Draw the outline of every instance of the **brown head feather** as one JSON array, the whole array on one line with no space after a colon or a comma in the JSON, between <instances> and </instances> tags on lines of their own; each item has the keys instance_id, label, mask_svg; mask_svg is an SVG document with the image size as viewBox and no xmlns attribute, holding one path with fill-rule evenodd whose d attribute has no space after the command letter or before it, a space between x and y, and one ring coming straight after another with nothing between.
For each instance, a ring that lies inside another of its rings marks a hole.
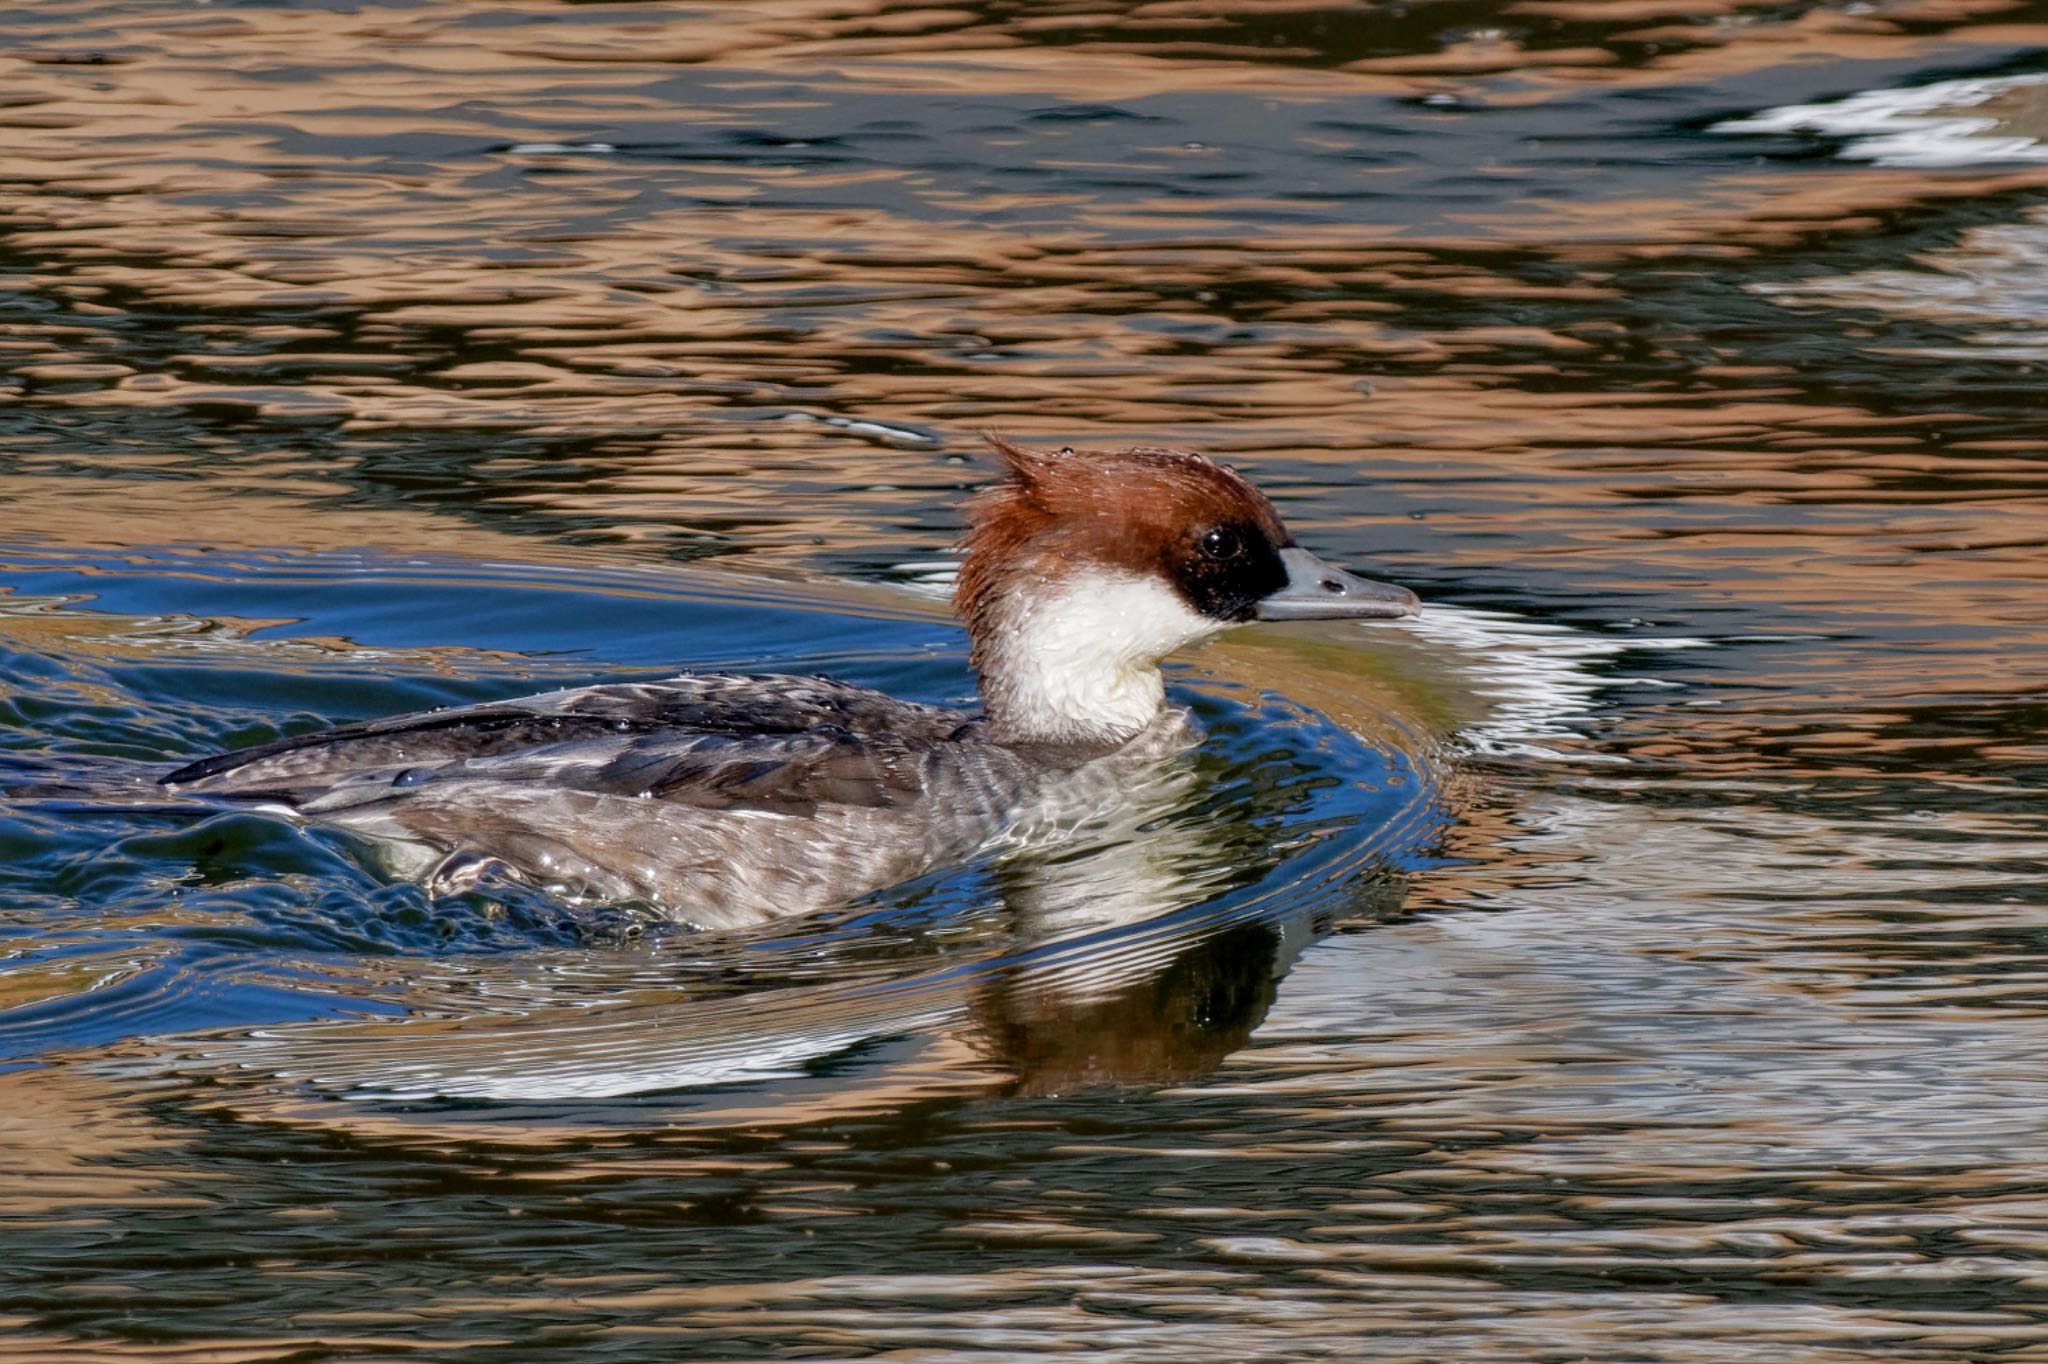
<instances>
[{"instance_id":1,"label":"brown head feather","mask_svg":"<svg viewBox=\"0 0 2048 1364\"><path fill-rule=\"evenodd\" d=\"M1077 568L1166 577L1194 606L1226 619L1242 619L1252 600L1285 580L1275 553L1295 543L1267 498L1237 472L1190 450L1142 446L1107 451L1047 450L1022 446L992 432L985 436L1003 466L1004 478L971 499L966 508L968 556L958 581L954 602L974 638L973 666L984 669L995 610L1010 593L1033 580L1050 581ZM1220 566L1204 558L1201 537L1221 526L1246 542L1236 562ZM1220 576L1234 579L1220 587L1209 581Z\"/></svg>"}]
</instances>

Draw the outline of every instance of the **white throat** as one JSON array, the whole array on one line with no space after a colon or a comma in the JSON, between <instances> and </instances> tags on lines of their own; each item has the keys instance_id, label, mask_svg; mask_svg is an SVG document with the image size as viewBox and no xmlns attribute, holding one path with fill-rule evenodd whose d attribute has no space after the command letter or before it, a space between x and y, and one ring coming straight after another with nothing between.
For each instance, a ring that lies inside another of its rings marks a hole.
<instances>
[{"instance_id":1,"label":"white throat","mask_svg":"<svg viewBox=\"0 0 2048 1364\"><path fill-rule=\"evenodd\" d=\"M1037 582L997 606L984 652L981 681L985 702L998 733L1008 739L1059 742L1122 742L1143 729L1160 713L1165 696L1158 661L1175 649L1222 628L1223 623L1195 612L1170 586L1156 578L1093 569L1066 579Z\"/></svg>"}]
</instances>

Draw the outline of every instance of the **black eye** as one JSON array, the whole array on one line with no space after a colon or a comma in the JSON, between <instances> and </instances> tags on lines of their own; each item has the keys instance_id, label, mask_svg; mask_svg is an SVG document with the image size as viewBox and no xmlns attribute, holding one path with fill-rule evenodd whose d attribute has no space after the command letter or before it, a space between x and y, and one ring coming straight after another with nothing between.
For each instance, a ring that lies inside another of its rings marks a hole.
<instances>
[{"instance_id":1,"label":"black eye","mask_svg":"<svg viewBox=\"0 0 2048 1364\"><path fill-rule=\"evenodd\" d=\"M1238 531L1228 526L1220 526L1208 530L1199 542L1202 553L1210 559L1219 561L1233 559L1243 552L1244 545L1242 537Z\"/></svg>"}]
</instances>

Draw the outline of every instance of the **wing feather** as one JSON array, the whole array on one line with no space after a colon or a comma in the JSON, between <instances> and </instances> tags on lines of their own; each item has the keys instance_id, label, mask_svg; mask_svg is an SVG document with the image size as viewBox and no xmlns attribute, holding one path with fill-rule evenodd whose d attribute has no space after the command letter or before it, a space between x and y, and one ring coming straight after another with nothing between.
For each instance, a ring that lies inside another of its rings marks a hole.
<instances>
[{"instance_id":1,"label":"wing feather","mask_svg":"<svg viewBox=\"0 0 2048 1364\"><path fill-rule=\"evenodd\" d=\"M212 796L277 801L326 812L376 801L397 801L425 784L470 776L664 800L710 808L745 808L807 813L824 804L887 807L920 791L932 746L958 735L970 717L961 712L895 700L883 694L821 678L713 675L557 691L521 699L377 720L280 740L185 765L159 779L164 784Z\"/></svg>"}]
</instances>

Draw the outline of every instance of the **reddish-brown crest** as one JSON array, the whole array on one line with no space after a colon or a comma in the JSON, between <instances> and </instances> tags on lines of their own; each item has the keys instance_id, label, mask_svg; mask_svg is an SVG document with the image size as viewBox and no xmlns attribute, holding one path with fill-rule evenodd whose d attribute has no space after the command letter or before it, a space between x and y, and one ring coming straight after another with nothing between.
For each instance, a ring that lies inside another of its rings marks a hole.
<instances>
[{"instance_id":1,"label":"reddish-brown crest","mask_svg":"<svg viewBox=\"0 0 2048 1364\"><path fill-rule=\"evenodd\" d=\"M1247 528L1277 549L1294 543L1268 499L1238 473L1192 451L1153 446L1104 451L1033 449L988 432L986 438L1002 463L1006 477L967 503L966 559L956 591L956 607L978 636L998 598L1022 581L1051 579L1079 567L1175 577L1178 566L1196 556L1200 536L1217 525Z\"/></svg>"}]
</instances>

